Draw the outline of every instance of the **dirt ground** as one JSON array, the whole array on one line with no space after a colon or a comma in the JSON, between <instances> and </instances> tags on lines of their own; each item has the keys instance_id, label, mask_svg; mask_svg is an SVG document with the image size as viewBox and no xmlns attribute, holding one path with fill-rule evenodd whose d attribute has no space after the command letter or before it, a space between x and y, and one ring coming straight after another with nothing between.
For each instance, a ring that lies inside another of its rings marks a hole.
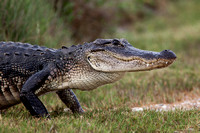
<instances>
[{"instance_id":1,"label":"dirt ground","mask_svg":"<svg viewBox=\"0 0 200 133\"><path fill-rule=\"evenodd\" d=\"M166 103L160 104L156 104L146 105L139 107L133 107L132 110L133 112L138 111L149 110L164 111L173 111L177 109L186 110L190 110L195 109L200 110L200 96L194 96L188 95L190 96L185 96L187 97L179 102L172 103L168 104Z\"/></svg>"}]
</instances>

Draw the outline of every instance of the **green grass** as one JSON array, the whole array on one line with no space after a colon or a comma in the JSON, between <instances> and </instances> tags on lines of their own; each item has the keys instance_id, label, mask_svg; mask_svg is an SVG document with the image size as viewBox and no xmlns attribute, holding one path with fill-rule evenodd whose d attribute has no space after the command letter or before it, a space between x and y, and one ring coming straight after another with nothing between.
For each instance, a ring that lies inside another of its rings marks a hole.
<instances>
[{"instance_id":1,"label":"green grass","mask_svg":"<svg viewBox=\"0 0 200 133\"><path fill-rule=\"evenodd\" d=\"M188 131L192 130L193 131L197 131L199 128L199 120L197 116L198 112L197 110L187 111L183 112L183 111L178 110L174 112L158 112L146 110L147 111L134 113L129 110L130 109L124 108L117 109L104 109L94 110L85 114L81 116L77 115L73 115L69 113L51 113L52 117L52 120L36 119L30 117L27 113L21 114L25 112L11 114L9 113L3 117L2 117L0 122L1 124L0 131L3 132L17 132L15 131L22 132L47 132L51 130L55 130L59 132L131 132L135 131L140 132L161 132Z\"/></svg>"},{"instance_id":2,"label":"green grass","mask_svg":"<svg viewBox=\"0 0 200 133\"><path fill-rule=\"evenodd\" d=\"M169 67L164 69L157 70L146 72L129 73L117 83L106 85L90 92L75 90L76 95L79 99L82 106L86 112L85 114L81 116L72 114L69 112L63 112L65 106L54 94L50 94L40 97L51 114L52 120L38 119L33 118L21 104L2 112L0 119L0 132L49 132L51 128L51 132L118 132L176 132L198 132L200 129L200 110L195 110L185 111L179 110L168 112L159 112L147 110L143 112L131 112L131 108L138 106L155 103L171 103L183 100L188 96L193 97L200 97L200 51L200 23L200 7L199 9L200 2L197 0L192 1L182 0L170 5L167 8L167 13L146 19L145 21L138 22L124 30L121 29L117 31L115 35L106 35L105 38L125 38L135 47L148 50L161 51L164 49L172 49L177 55L177 61Z\"/></svg>"},{"instance_id":3,"label":"green grass","mask_svg":"<svg viewBox=\"0 0 200 133\"><path fill-rule=\"evenodd\" d=\"M0 40L3 41L13 41L28 42L32 44L48 45L50 47L54 47L58 46L58 43L65 42L70 42L68 38L65 36L70 36L69 30L66 29L62 26L64 25L62 19L58 18L58 15L56 14L51 6L50 1L42 0L30 1L32 0L5 0L1 2L0 3L0 36Z\"/></svg>"}]
</instances>

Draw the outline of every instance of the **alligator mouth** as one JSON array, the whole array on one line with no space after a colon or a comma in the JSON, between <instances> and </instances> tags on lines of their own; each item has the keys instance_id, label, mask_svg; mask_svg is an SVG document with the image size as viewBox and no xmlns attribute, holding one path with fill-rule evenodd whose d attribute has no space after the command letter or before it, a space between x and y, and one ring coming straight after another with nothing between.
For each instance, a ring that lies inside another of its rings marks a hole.
<instances>
[{"instance_id":1,"label":"alligator mouth","mask_svg":"<svg viewBox=\"0 0 200 133\"><path fill-rule=\"evenodd\" d=\"M128 57L119 56L119 55L111 53L111 52L106 51L106 52L115 58L122 61L127 62L131 62L135 61L139 63L138 64L142 65L146 65L146 67L166 67L174 62L175 59L168 59L160 58L146 59L138 56Z\"/></svg>"},{"instance_id":2,"label":"alligator mouth","mask_svg":"<svg viewBox=\"0 0 200 133\"><path fill-rule=\"evenodd\" d=\"M166 67L173 63L176 58L166 58L159 55L161 52L156 54L156 55L151 57L151 58L146 57L146 58L141 55L137 55L127 56L120 55L109 51L103 50L99 51L94 51L89 54L87 59L89 63L95 70L107 72L126 72L143 71Z\"/></svg>"}]
</instances>

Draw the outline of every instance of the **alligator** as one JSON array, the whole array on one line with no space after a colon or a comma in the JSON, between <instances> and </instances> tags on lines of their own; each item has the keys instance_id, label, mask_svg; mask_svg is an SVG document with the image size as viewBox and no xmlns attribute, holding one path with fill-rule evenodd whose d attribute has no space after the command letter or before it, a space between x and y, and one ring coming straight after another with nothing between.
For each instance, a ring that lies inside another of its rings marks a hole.
<instances>
[{"instance_id":1,"label":"alligator","mask_svg":"<svg viewBox=\"0 0 200 133\"><path fill-rule=\"evenodd\" d=\"M73 45L70 47L63 46L59 49L48 48L43 46L33 45L27 43L15 42L0 42L0 96L0 110L6 109L22 102L25 107L30 113L32 116L39 117L45 117L50 118L48 111L38 97L49 92L55 92L64 104L74 113L80 114L84 112L77 98L72 89L87 90L92 90L100 86L114 82L120 79L127 72L143 71L166 67L173 63L177 56L170 50L166 50L159 52L141 50L134 47L125 39L96 39L95 41L77 45Z\"/></svg>"}]
</instances>

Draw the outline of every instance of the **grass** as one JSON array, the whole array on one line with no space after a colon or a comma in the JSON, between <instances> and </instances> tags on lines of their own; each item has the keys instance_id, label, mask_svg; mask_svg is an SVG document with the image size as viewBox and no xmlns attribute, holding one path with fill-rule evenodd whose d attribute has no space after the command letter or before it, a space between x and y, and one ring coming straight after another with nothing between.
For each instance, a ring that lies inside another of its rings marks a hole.
<instances>
[{"instance_id":1,"label":"grass","mask_svg":"<svg viewBox=\"0 0 200 133\"><path fill-rule=\"evenodd\" d=\"M53 11L52 5L45 0L39 1L21 0L15 1L17 0L5 0L1 2L0 3L0 36L0 40L3 41L13 41L28 42L32 44L48 45L50 47L54 47L58 46L57 43L66 42L70 42L68 38L65 37L70 35L69 31L64 28L63 25L64 25L62 19L58 18L57 14Z\"/></svg>"},{"instance_id":2,"label":"grass","mask_svg":"<svg viewBox=\"0 0 200 133\"><path fill-rule=\"evenodd\" d=\"M169 5L168 9L166 14L159 15L141 22L137 22L132 26L127 29L119 29L116 34L112 36L106 34L105 38L112 38L114 37L125 38L135 47L148 50L160 51L164 49L172 49L177 55L177 61L169 67L164 69L157 70L146 72L130 73L126 74L124 78L114 84L106 85L90 92L75 90L76 95L79 99L82 106L86 112L84 115L74 115L69 112L65 112L63 111L65 107L55 95L56 94L49 94L41 97L41 99L51 114L52 120L40 119L33 118L30 115L21 104L2 112L0 119L0 132L74 132L198 132L200 129L200 110L192 110L186 111L178 110L166 112L159 112L147 110L143 112L131 112L132 107L155 103L171 103L183 100L189 97L189 98L200 97L200 64L199 66L200 58L200 37L199 39L200 31L200 20L199 7L200 3L198 0L190 1L185 0L183 1L179 1L174 4Z\"/></svg>"},{"instance_id":3,"label":"grass","mask_svg":"<svg viewBox=\"0 0 200 133\"><path fill-rule=\"evenodd\" d=\"M5 115L10 119L1 118L1 125L5 125L2 127L0 129L1 132L47 132L51 131L66 132L132 132L136 131L141 132L161 132L159 131L165 132L184 131L188 131L192 130L193 131L198 130L198 124L199 120L196 116L198 112L197 110L187 111L184 112L180 110L173 112L162 112L148 111L133 113L129 109L123 108L117 109L95 110L88 112L82 116L77 115L72 115L69 113L61 113L57 114L52 112L52 120L36 119L30 117L27 113L23 114L21 113ZM4 121L8 121L5 123Z\"/></svg>"}]
</instances>

